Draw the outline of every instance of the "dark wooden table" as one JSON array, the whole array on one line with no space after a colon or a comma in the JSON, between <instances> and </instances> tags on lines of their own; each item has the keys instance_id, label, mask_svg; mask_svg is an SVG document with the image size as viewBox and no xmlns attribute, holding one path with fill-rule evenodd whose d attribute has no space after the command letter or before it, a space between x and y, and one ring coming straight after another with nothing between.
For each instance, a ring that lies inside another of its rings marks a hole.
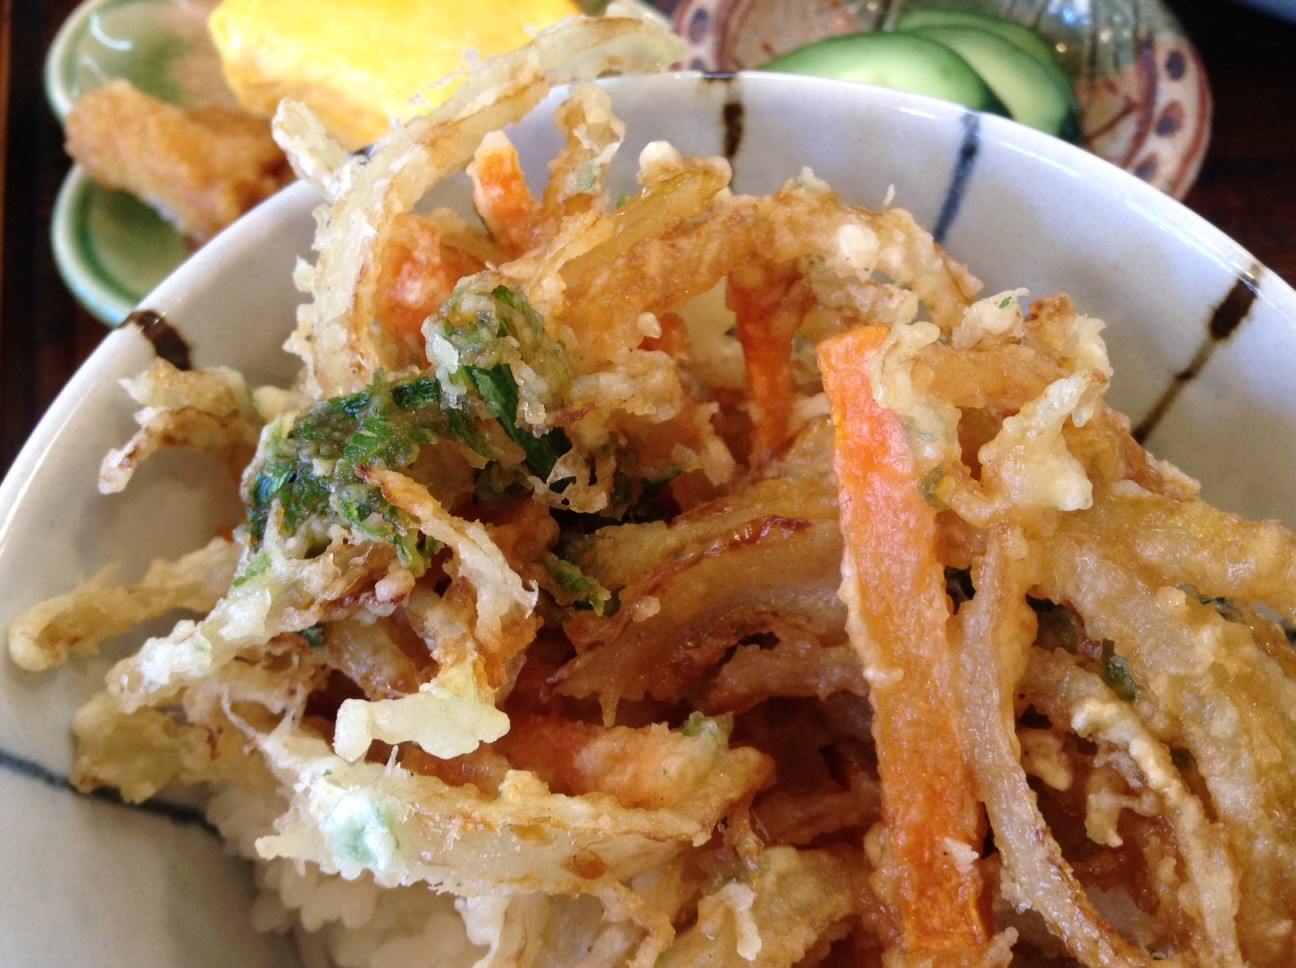
<instances>
[{"instance_id":1,"label":"dark wooden table","mask_svg":"<svg viewBox=\"0 0 1296 968\"><path fill-rule=\"evenodd\" d=\"M61 282L52 260L48 228L55 195L68 166L58 127L46 106L41 81L42 60L54 33L75 4L73 0L0 0L0 127L4 137L0 251L0 472L7 468L38 419L74 371L108 331L75 303ZM1259 259L1290 282L1296 283L1296 26L1226 0L1168 0L1202 53L1214 93L1216 116L1213 139L1198 182L1185 203L1248 247Z\"/></svg>"}]
</instances>

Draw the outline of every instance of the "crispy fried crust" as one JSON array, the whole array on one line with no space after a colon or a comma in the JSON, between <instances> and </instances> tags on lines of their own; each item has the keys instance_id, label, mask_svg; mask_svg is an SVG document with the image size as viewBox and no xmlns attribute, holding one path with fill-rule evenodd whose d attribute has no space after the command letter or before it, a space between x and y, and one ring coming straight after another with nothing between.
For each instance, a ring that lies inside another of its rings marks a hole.
<instances>
[{"instance_id":1,"label":"crispy fried crust","mask_svg":"<svg viewBox=\"0 0 1296 968\"><path fill-rule=\"evenodd\" d=\"M291 170L264 120L237 109L214 106L185 110L140 92L124 80L116 79L80 97L65 123L66 149L94 180L108 188L129 192L153 207L192 243L199 245L293 179Z\"/></svg>"}]
</instances>

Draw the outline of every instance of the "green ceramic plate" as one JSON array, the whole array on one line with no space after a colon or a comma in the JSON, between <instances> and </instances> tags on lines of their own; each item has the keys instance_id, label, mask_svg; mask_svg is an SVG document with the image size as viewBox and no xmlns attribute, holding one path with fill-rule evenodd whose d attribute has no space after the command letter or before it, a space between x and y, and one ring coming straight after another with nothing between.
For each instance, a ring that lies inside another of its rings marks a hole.
<instances>
[{"instance_id":1,"label":"green ceramic plate","mask_svg":"<svg viewBox=\"0 0 1296 968\"><path fill-rule=\"evenodd\" d=\"M143 297L190 255L187 244L176 231L148 207L129 194L105 190L88 178L79 166L74 166L62 185L54 209L51 227L54 256L59 272L71 291L87 310L110 326L120 323Z\"/></svg>"},{"instance_id":2,"label":"green ceramic plate","mask_svg":"<svg viewBox=\"0 0 1296 968\"><path fill-rule=\"evenodd\" d=\"M183 106L233 102L220 75L219 61L206 33L206 17L216 0L86 0L63 24L48 53L45 66L45 91L53 113L62 121L79 95L113 78L124 77L146 93ZM119 324L135 305L191 253L181 236L151 209L127 194L102 189L74 166L60 190L50 226L56 263L65 283L87 310L109 325Z\"/></svg>"}]
</instances>

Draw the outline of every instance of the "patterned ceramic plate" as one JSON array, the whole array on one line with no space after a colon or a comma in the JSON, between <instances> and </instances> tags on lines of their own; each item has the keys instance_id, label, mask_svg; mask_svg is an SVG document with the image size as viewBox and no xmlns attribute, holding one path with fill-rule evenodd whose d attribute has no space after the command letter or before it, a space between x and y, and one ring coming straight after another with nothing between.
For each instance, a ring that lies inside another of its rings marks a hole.
<instances>
[{"instance_id":1,"label":"patterned ceramic plate","mask_svg":"<svg viewBox=\"0 0 1296 968\"><path fill-rule=\"evenodd\" d=\"M1208 85L1199 56L1173 15L1157 0L930 0L683 0L674 11L675 28L691 45L686 65L699 70L726 71L755 68L775 56L827 36L882 29L894 21L902 9L933 8L968 9L1016 20L1034 29L1056 48L1073 79L1080 106L1083 141L1086 148L1179 199L1183 197L1196 179L1209 139L1212 106Z\"/></svg>"},{"instance_id":2,"label":"patterned ceramic plate","mask_svg":"<svg viewBox=\"0 0 1296 968\"><path fill-rule=\"evenodd\" d=\"M753 73L723 80L684 74L625 80L607 85L628 132L612 191L631 186L629 168L647 139L666 138L688 153L728 154L739 192L767 192L809 165L853 203L877 207L889 197L938 230L953 255L969 262L990 293L1022 285L1038 295L1069 291L1083 310L1103 319L1116 373L1110 400L1129 415L1152 450L1200 479L1209 500L1253 516L1277 515L1296 525L1296 406L1289 366L1296 353L1296 293L1235 243L1170 197L1080 149L1011 122L917 96L841 82ZM151 556L176 556L238 518L230 493L199 455L169 452L146 462L124 493L103 497L95 487L100 456L131 436L133 406L117 382L147 367L158 351L186 350L194 366L230 365L245 371L253 384L290 379L293 367L280 348L300 299L291 282L294 259L309 254L315 197L301 184L279 194L204 247L143 303L166 318L169 327L127 324L108 336L53 405L0 488L0 629L20 611L89 577L111 560L127 560L121 581ZM74 709L101 683L110 655L45 674L26 673L0 658L0 843L4 844L5 877L0 880L0 964L111 968L286 968L299 962L281 937L259 935L251 929L252 876L222 848L195 810L172 804L145 811L102 797L73 796L66 778L72 762L68 729ZM541 184L558 141L550 102L514 131L529 177ZM437 195L433 203L465 206L465 192Z\"/></svg>"}]
</instances>

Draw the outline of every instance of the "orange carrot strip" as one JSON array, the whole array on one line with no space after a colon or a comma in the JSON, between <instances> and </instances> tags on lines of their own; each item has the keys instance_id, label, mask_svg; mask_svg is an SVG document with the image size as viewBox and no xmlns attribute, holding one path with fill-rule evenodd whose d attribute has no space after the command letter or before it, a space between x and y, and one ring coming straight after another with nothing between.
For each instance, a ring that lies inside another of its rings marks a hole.
<instances>
[{"instance_id":1,"label":"orange carrot strip","mask_svg":"<svg viewBox=\"0 0 1296 968\"><path fill-rule=\"evenodd\" d=\"M729 308L735 312L738 337L743 347L746 368L748 393L753 421L751 463L756 464L768 458L786 438L795 387L791 356L793 338L804 313L804 299L798 297L797 286L801 274L793 267L757 266L753 264L730 274L726 298Z\"/></svg>"},{"instance_id":2,"label":"orange carrot strip","mask_svg":"<svg viewBox=\"0 0 1296 968\"><path fill-rule=\"evenodd\" d=\"M661 351L678 358L687 352L689 335L686 321L676 313L666 312L658 316L661 332L659 336L645 338L640 347L644 349Z\"/></svg>"},{"instance_id":3,"label":"orange carrot strip","mask_svg":"<svg viewBox=\"0 0 1296 968\"><path fill-rule=\"evenodd\" d=\"M424 320L441 306L461 277L481 270L485 266L473 256L442 244L440 228L432 220L413 213L401 213L394 218L391 233L385 245L375 301L375 315L380 325L400 343L421 354L423 342L421 327Z\"/></svg>"},{"instance_id":4,"label":"orange carrot strip","mask_svg":"<svg viewBox=\"0 0 1296 968\"><path fill-rule=\"evenodd\" d=\"M532 224L540 209L540 204L527 186L516 149L503 133L495 133L483 139L469 167L475 207L491 234L516 254L529 247Z\"/></svg>"},{"instance_id":5,"label":"orange carrot strip","mask_svg":"<svg viewBox=\"0 0 1296 968\"><path fill-rule=\"evenodd\" d=\"M979 868L968 860L980 856L985 827L972 776L964 756L965 741L953 703L957 658L947 629L951 617L943 567L937 556L936 512L922 496L904 425L896 414L874 401L866 365L886 337L885 327L864 326L822 342L817 351L835 427L834 466L838 481L841 526L845 543L842 594L848 605L850 639L862 658L869 683L881 783L884 838L881 871L900 923L900 944L912 965L929 958L939 965L978 965L992 935Z\"/></svg>"}]
</instances>

